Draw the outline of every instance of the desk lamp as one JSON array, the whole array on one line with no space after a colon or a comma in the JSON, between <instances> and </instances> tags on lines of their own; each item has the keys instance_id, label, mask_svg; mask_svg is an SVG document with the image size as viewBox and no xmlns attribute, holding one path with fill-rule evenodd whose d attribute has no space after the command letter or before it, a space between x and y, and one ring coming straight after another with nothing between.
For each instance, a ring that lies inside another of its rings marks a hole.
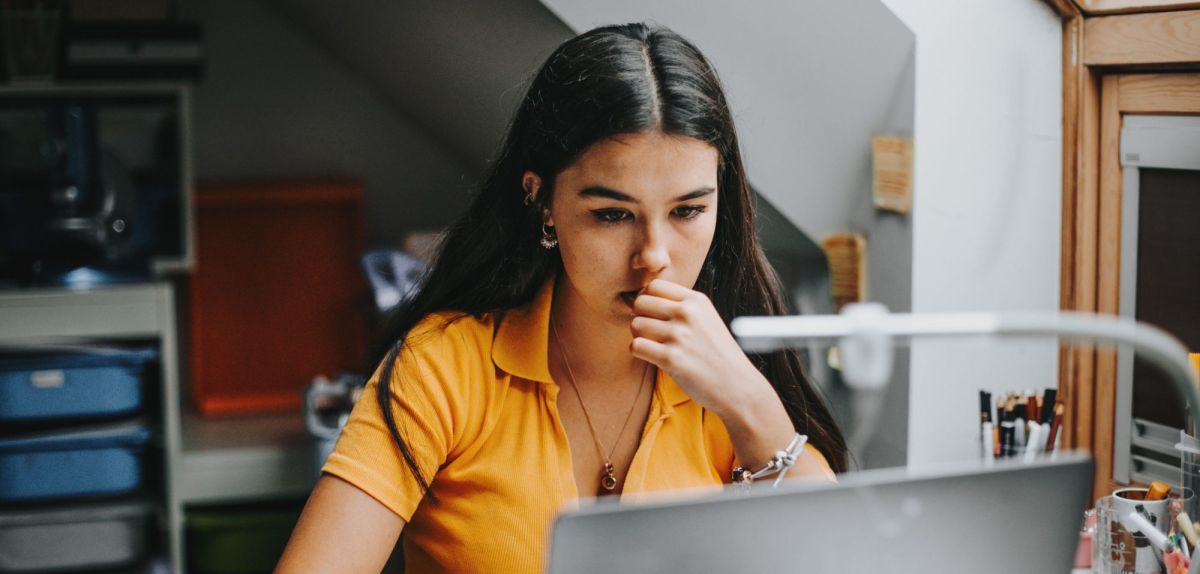
<instances>
[{"instance_id":1,"label":"desk lamp","mask_svg":"<svg viewBox=\"0 0 1200 574\"><path fill-rule=\"evenodd\" d=\"M806 345L815 340L833 340L839 345L843 379L854 389L879 389L885 385L891 373L893 344L917 337L938 337L1053 336L1077 341L1128 344L1145 359L1162 370L1185 403L1189 433L1195 438L1200 417L1200 390L1189 365L1187 350L1178 340L1159 328L1127 318L1076 312L1003 312L891 313L880 303L848 304L839 315L740 317L733 320L731 330L745 351L759 353Z\"/></svg>"}]
</instances>

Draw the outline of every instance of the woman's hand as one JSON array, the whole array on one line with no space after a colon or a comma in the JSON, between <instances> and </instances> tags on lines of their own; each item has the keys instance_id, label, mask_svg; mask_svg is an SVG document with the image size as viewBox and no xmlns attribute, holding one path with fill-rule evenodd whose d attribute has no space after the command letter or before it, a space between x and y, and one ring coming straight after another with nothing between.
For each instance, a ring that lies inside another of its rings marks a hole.
<instances>
[{"instance_id":1,"label":"woman's hand","mask_svg":"<svg viewBox=\"0 0 1200 574\"><path fill-rule=\"evenodd\" d=\"M791 441L796 431L774 388L743 353L712 303L705 295L666 280L656 279L635 299L631 349L633 356L654 364L668 373L692 399L721 418L729 434L737 459L748 468L758 468ZM833 478L820 457L801 456L790 476L816 475Z\"/></svg>"},{"instance_id":2,"label":"woman's hand","mask_svg":"<svg viewBox=\"0 0 1200 574\"><path fill-rule=\"evenodd\" d=\"M662 368L699 404L725 419L736 409L767 391L770 397L778 401L770 385L740 348L712 303L704 294L662 279L654 279L634 301L631 328L634 339L631 345L632 355Z\"/></svg>"}]
</instances>

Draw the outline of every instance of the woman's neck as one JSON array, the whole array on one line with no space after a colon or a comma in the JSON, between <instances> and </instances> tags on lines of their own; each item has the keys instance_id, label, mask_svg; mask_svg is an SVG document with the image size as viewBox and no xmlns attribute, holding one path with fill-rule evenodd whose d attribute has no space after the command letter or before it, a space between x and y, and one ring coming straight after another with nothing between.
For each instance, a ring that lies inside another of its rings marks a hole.
<instances>
[{"instance_id":1,"label":"woman's neck","mask_svg":"<svg viewBox=\"0 0 1200 574\"><path fill-rule=\"evenodd\" d=\"M554 346L559 344L569 360L570 372L580 386L589 386L611 382L630 381L634 384L638 383L646 368L645 363L633 357L629 349L632 339L629 324L616 320L611 316L602 316L586 305L565 278L561 277L556 283L550 319L553 323L551 331L551 346L548 357L552 368L562 360L560 350Z\"/></svg>"}]
</instances>

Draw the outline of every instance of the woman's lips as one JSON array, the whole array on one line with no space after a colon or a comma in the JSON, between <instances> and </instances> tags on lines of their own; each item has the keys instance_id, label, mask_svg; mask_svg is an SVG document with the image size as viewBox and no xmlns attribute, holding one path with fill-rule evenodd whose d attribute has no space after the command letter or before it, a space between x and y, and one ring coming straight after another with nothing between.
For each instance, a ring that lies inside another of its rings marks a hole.
<instances>
[{"instance_id":1,"label":"woman's lips","mask_svg":"<svg viewBox=\"0 0 1200 574\"><path fill-rule=\"evenodd\" d=\"M639 294L641 290L636 290L632 291L621 292L619 296L628 306L632 308L635 300Z\"/></svg>"}]
</instances>

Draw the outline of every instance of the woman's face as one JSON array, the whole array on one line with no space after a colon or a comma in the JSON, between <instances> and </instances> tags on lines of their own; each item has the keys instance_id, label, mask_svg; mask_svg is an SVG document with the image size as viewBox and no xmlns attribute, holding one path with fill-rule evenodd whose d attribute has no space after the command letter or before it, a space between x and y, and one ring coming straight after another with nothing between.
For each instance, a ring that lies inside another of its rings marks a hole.
<instances>
[{"instance_id":1,"label":"woman's face","mask_svg":"<svg viewBox=\"0 0 1200 574\"><path fill-rule=\"evenodd\" d=\"M574 295L599 316L627 323L632 315L632 302L641 288L658 277L690 288L694 287L715 233L718 203L718 153L713 145L687 137L648 132L622 135L593 144L580 158L557 176L552 203L546 222L556 230L567 281Z\"/></svg>"}]
</instances>

